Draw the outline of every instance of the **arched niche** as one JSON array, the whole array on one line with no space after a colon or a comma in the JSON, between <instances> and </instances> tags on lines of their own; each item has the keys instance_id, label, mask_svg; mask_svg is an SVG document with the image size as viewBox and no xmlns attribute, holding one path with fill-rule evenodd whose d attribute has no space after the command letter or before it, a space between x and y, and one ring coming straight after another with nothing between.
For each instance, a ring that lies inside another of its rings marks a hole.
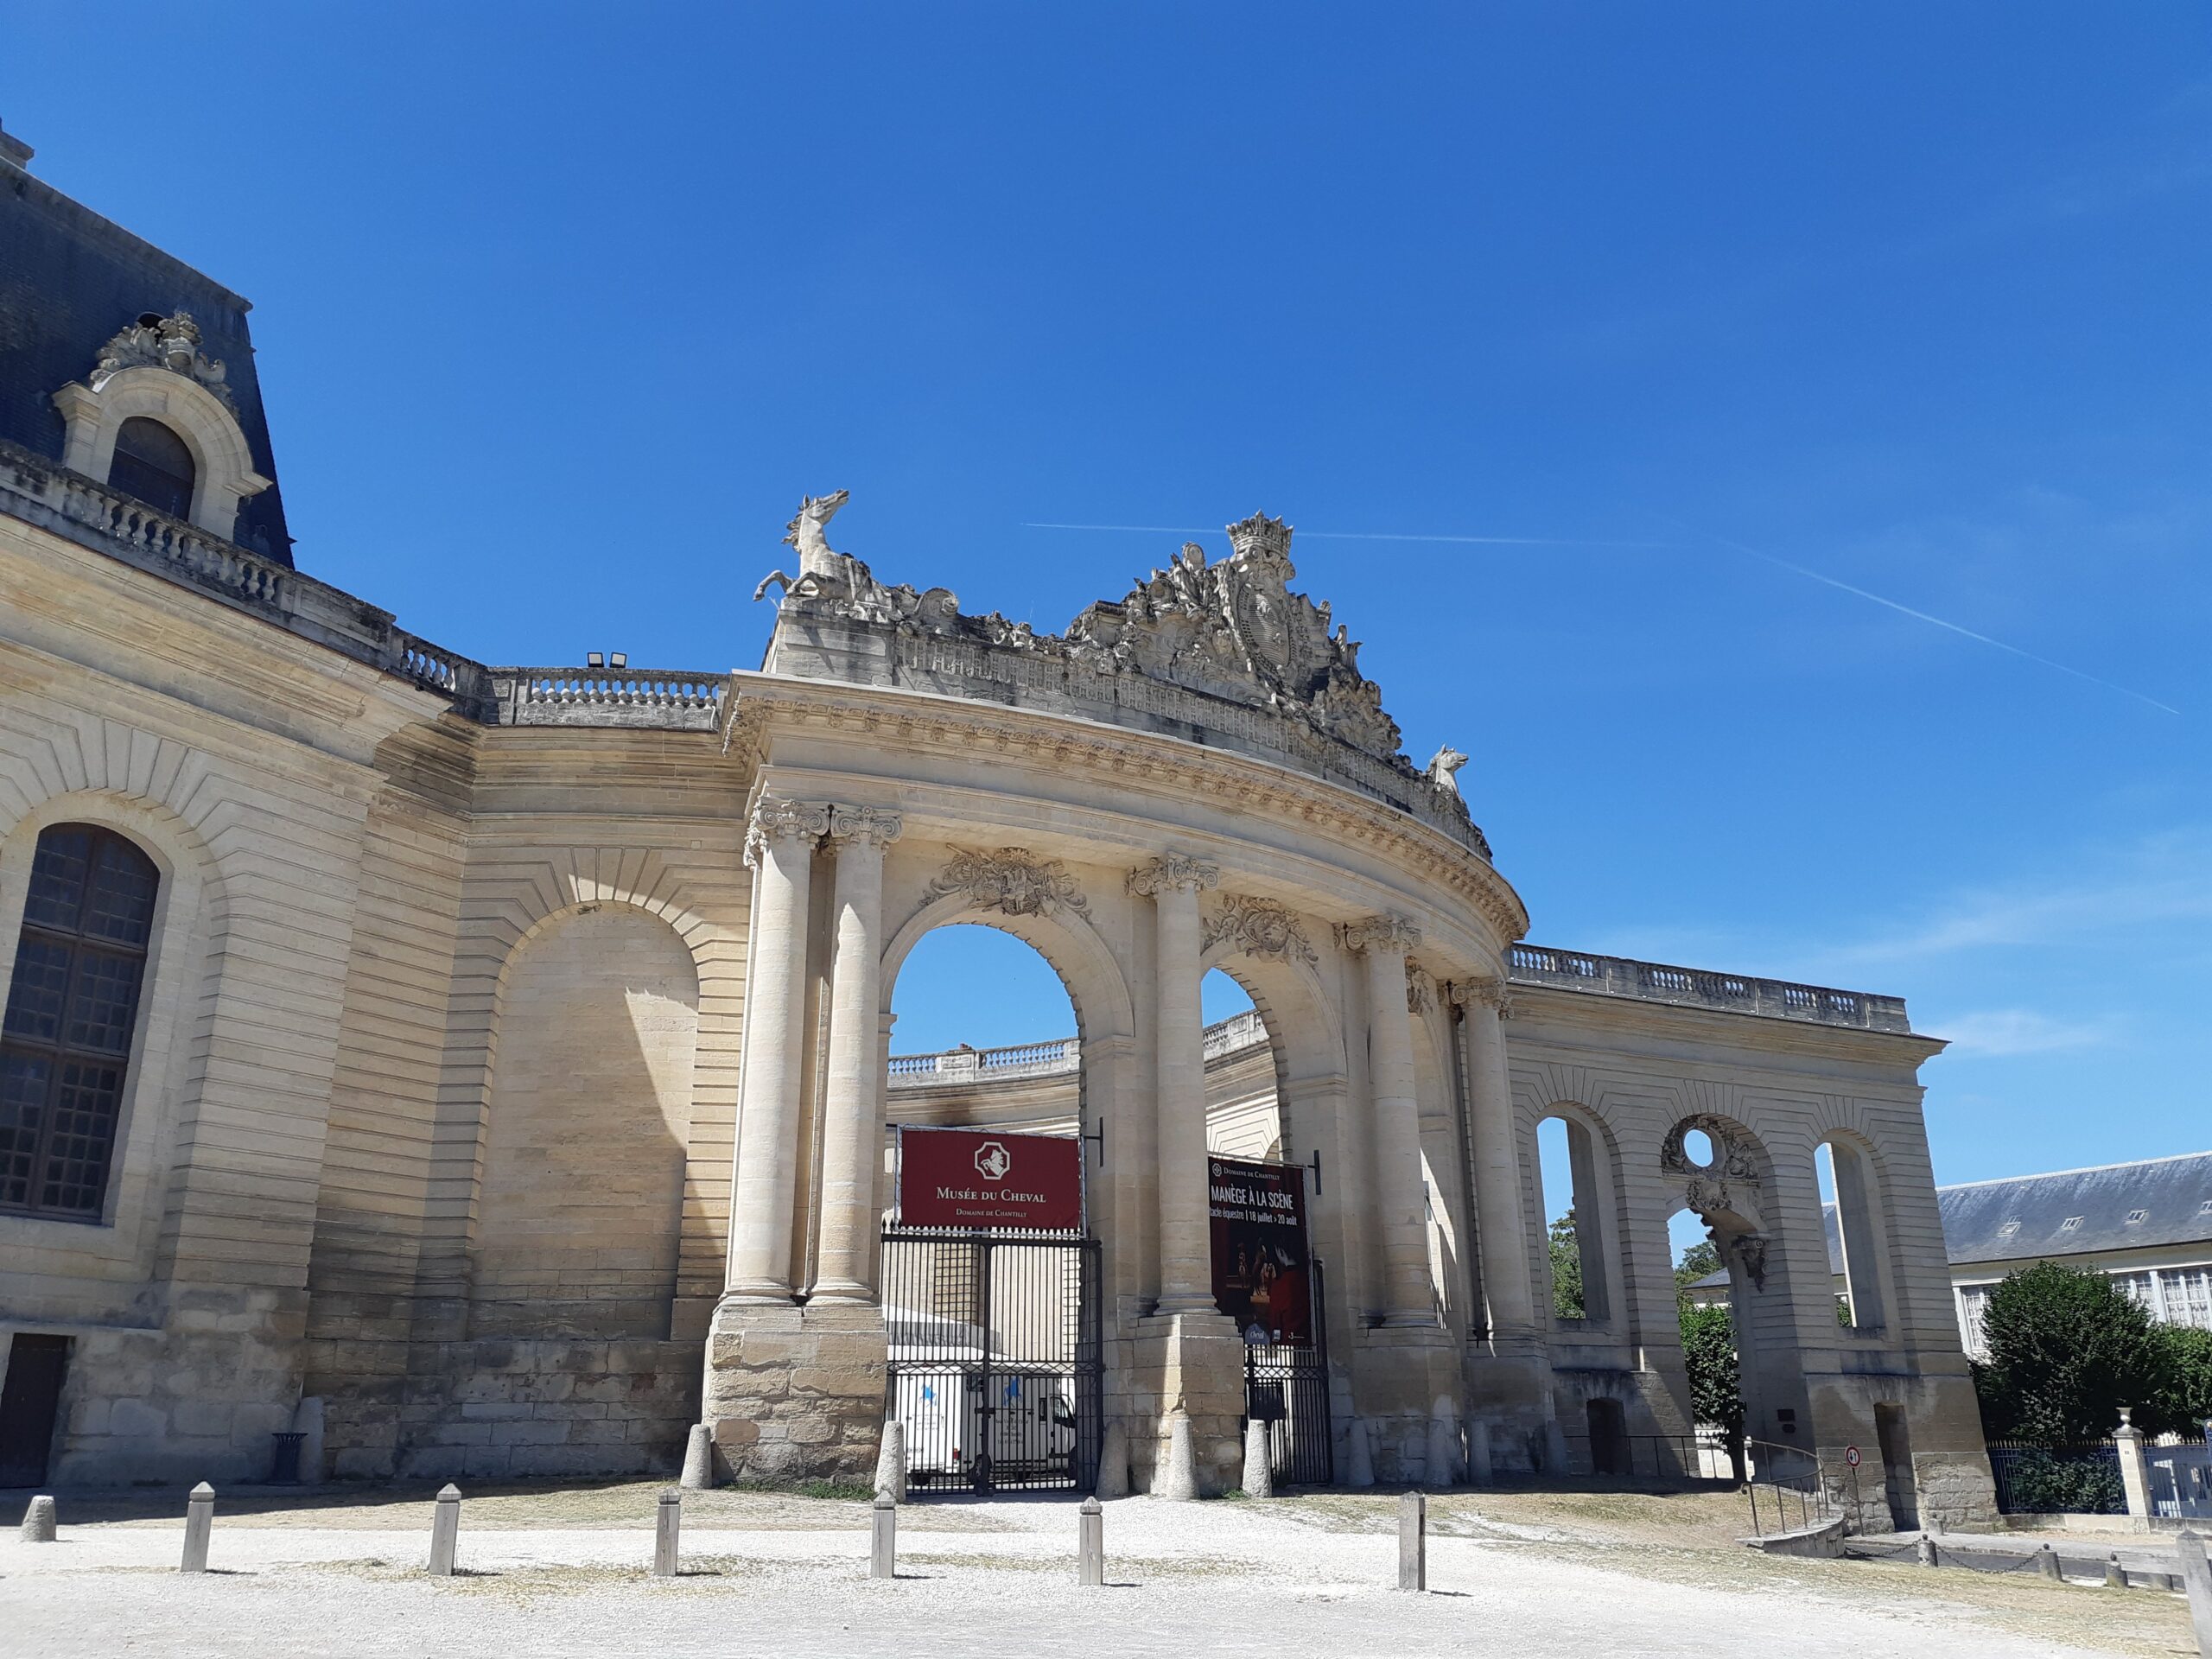
<instances>
[{"instance_id":1,"label":"arched niche","mask_svg":"<svg viewBox=\"0 0 2212 1659\"><path fill-rule=\"evenodd\" d=\"M189 520L197 528L226 540L234 540L239 505L274 482L256 470L249 442L233 413L219 397L185 374L141 364L94 375L97 386L73 382L55 393L54 400L66 422L64 466L89 478L105 482L112 467L117 438L125 421L136 417L156 421L177 435L191 453L196 468Z\"/></svg>"},{"instance_id":2,"label":"arched niche","mask_svg":"<svg viewBox=\"0 0 2212 1659\"><path fill-rule=\"evenodd\" d=\"M698 1027L699 979L685 940L664 919L638 906L618 903L583 905L557 913L529 932L507 960L496 1020L497 1050L487 1090L471 1273L471 1335L656 1340L667 1338L679 1261L683 1184Z\"/></svg>"}]
</instances>

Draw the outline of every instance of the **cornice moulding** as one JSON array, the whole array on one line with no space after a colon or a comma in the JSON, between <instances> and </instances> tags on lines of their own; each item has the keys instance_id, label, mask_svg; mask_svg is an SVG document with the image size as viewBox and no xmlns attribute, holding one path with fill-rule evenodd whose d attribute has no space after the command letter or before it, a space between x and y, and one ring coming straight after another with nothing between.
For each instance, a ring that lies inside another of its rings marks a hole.
<instances>
[{"instance_id":1,"label":"cornice moulding","mask_svg":"<svg viewBox=\"0 0 2212 1659\"><path fill-rule=\"evenodd\" d=\"M1163 734L1140 733L1066 715L995 708L922 692L808 680L739 670L731 676L732 705L725 747L761 748L771 731L812 729L890 735L906 742L926 741L1111 778L1133 777L1329 833L1396 858L1433 885L1472 905L1503 943L1520 938L1528 930L1528 914L1510 887L1490 863L1453 839L1382 802L1332 782Z\"/></svg>"}]
</instances>

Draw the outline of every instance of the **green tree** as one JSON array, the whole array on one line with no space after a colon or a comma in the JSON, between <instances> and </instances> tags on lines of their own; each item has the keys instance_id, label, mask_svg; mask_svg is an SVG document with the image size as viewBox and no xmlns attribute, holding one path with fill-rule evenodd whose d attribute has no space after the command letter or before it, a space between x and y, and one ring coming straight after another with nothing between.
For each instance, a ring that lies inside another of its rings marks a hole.
<instances>
[{"instance_id":1,"label":"green tree","mask_svg":"<svg viewBox=\"0 0 2212 1659\"><path fill-rule=\"evenodd\" d=\"M1700 1306L1683 1299L1679 1304L1680 1327L1695 1422L1717 1426L1724 1431L1738 1480L1745 1475L1743 1434L1746 1417L1740 1391L1739 1363L1729 1308L1719 1305Z\"/></svg>"},{"instance_id":2,"label":"green tree","mask_svg":"<svg viewBox=\"0 0 2212 1659\"><path fill-rule=\"evenodd\" d=\"M1581 1319L1586 1317L1580 1249L1573 1206L1550 1224L1549 1236L1554 1315L1564 1319Z\"/></svg>"},{"instance_id":3,"label":"green tree","mask_svg":"<svg viewBox=\"0 0 2212 1659\"><path fill-rule=\"evenodd\" d=\"M2200 1430L2207 1419L2212 1419L2212 1331L2163 1325L2160 1330L2167 1352L2166 1389L2160 1404L2161 1426L2186 1433L2193 1428Z\"/></svg>"},{"instance_id":4,"label":"green tree","mask_svg":"<svg viewBox=\"0 0 2212 1659\"><path fill-rule=\"evenodd\" d=\"M2171 1401L2170 1334L2101 1273L2044 1262L2012 1274L1990 1293L1983 1322L1988 1360L1974 1370L1986 1430L1993 1439L2018 1439L2047 1447L2102 1440L2118 1423L2120 1406L2134 1408L2138 1426L2152 1432L2170 1426L2163 1420Z\"/></svg>"},{"instance_id":5,"label":"green tree","mask_svg":"<svg viewBox=\"0 0 2212 1659\"><path fill-rule=\"evenodd\" d=\"M1682 1253L1674 1274L1679 1299L1686 1295L1689 1288L1696 1281L1721 1269L1723 1263L1718 1246L1711 1237L1686 1249Z\"/></svg>"}]
</instances>

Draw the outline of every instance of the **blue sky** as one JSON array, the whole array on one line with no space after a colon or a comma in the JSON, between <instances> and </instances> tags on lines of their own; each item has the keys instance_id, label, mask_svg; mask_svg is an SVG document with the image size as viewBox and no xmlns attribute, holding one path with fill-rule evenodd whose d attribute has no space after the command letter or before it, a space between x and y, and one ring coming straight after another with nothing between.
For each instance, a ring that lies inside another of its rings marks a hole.
<instances>
[{"instance_id":1,"label":"blue sky","mask_svg":"<svg viewBox=\"0 0 2212 1659\"><path fill-rule=\"evenodd\" d=\"M836 542L906 579L1052 628L1173 554L1181 533L1036 529L1040 524L1212 526L1262 507L1299 525L1300 587L1335 603L1419 760L1448 740L1473 756L1460 780L1545 942L1907 995L1921 1027L1955 1040L1924 1072L1938 1178L1952 1181L2208 1146L2206 999L2212 981L2211 574L2212 13L2190 5L1541 7L376 7L18 8L0 59L0 113L49 181L253 297L258 357L300 563L480 660L573 664L590 647L701 669L755 664L770 617L748 599L801 493L851 489ZM950 945L935 988L901 987L901 1046L1044 1035L1067 1018L1034 976L984 1010L972 987L1003 969Z\"/></svg>"}]
</instances>

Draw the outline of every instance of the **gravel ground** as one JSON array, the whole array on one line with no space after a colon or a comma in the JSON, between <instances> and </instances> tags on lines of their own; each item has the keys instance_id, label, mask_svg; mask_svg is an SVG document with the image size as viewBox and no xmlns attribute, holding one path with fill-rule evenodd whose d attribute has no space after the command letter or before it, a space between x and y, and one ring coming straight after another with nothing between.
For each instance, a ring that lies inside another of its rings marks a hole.
<instances>
[{"instance_id":1,"label":"gravel ground","mask_svg":"<svg viewBox=\"0 0 2212 1659\"><path fill-rule=\"evenodd\" d=\"M2187 1613L2175 1597L1873 1563L1773 1560L1734 1544L1734 1500L1588 1494L1454 1494L1433 1499L1428 1596L1395 1592L1395 1499L1346 1494L1177 1505L1134 1498L1106 1505L1109 1588L1086 1592L1071 1584L1076 1513L1069 1501L921 1503L901 1510L900 1579L868 1580L863 1503L723 1491L688 1498L683 1578L648 1577L652 1485L470 1497L461 1533L461 1577L424 1578L429 1506L419 1491L291 1500L244 1515L220 1503L207 1576L179 1576L178 1495L127 1497L111 1518L89 1501L64 1499L62 1542L36 1547L0 1538L0 1651L7 1655L428 1656L523 1643L532 1655L1176 1655L1328 1652L1332 1656L1695 1655L1703 1659L1861 1659L1925 1654L1962 1659L2184 1652Z\"/></svg>"}]
</instances>

